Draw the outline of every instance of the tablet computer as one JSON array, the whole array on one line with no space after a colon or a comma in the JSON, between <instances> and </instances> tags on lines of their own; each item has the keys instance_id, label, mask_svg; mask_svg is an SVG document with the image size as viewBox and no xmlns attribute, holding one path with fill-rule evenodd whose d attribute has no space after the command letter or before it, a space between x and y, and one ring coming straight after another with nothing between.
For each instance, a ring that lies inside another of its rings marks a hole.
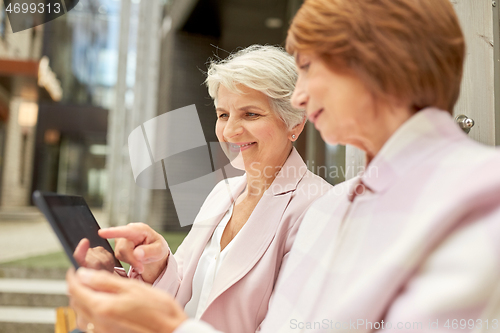
<instances>
[{"instance_id":1,"label":"tablet computer","mask_svg":"<svg viewBox=\"0 0 500 333\"><path fill-rule=\"evenodd\" d=\"M108 241L97 234L100 227L97 222L84 199L79 196L63 195L55 193L36 191L33 194L33 199L35 204L46 217L60 241L68 257L76 269L80 268L73 256L74 251L79 243L83 238L87 238L90 243L90 248L101 246L113 255L115 263L115 267L122 267L121 264L114 255L114 251Z\"/></svg>"}]
</instances>

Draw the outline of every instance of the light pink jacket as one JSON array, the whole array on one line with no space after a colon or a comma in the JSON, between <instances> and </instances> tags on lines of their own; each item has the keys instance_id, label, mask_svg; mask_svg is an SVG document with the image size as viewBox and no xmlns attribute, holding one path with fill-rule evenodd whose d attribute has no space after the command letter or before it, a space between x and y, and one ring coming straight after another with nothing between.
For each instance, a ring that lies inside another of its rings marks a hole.
<instances>
[{"instance_id":1,"label":"light pink jacket","mask_svg":"<svg viewBox=\"0 0 500 333\"><path fill-rule=\"evenodd\" d=\"M324 333L328 332L377 333L423 333L500 332L500 150L478 144L466 137L447 112L429 108L418 112L393 134L362 175L335 187L311 205L304 217L285 265L281 270L266 318L262 325L261 333ZM202 322L187 319L174 333L216 333L214 329Z\"/></svg>"},{"instance_id":2,"label":"light pink jacket","mask_svg":"<svg viewBox=\"0 0 500 333\"><path fill-rule=\"evenodd\" d=\"M301 217L312 202L330 189L331 185L309 171L297 151L294 149L270 188L266 191L232 245L217 274L205 312L201 315L201 320L226 333L252 333L256 331L266 315L270 298L281 267L286 261L300 224ZM233 198L244 190L246 183L246 175L220 182L208 196L196 218L192 229L174 255L170 255L166 269L154 284L156 288L165 290L172 294L181 305L185 306L192 296L192 281L200 257L215 228L219 223L231 204Z\"/></svg>"}]
</instances>

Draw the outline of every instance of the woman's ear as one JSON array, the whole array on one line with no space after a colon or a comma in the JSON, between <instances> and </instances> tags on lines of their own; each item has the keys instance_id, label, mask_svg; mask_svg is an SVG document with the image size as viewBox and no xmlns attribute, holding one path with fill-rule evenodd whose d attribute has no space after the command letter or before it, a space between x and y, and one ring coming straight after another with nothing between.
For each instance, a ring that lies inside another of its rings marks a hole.
<instances>
[{"instance_id":1,"label":"woman's ear","mask_svg":"<svg viewBox=\"0 0 500 333\"><path fill-rule=\"evenodd\" d=\"M290 130L289 138L292 142L296 141L303 130L308 117L304 116L303 120L298 124L293 127L291 131Z\"/></svg>"}]
</instances>

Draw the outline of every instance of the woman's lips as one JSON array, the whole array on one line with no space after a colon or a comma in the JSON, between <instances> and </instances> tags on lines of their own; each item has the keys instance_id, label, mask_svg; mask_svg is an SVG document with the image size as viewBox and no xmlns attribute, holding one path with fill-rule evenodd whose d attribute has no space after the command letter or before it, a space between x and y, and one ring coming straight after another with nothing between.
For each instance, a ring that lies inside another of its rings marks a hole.
<instances>
[{"instance_id":1,"label":"woman's lips","mask_svg":"<svg viewBox=\"0 0 500 333\"><path fill-rule=\"evenodd\" d=\"M323 109L320 109L316 111L309 116L309 120L314 124L315 124L317 119L319 116L323 111Z\"/></svg>"},{"instance_id":2,"label":"woman's lips","mask_svg":"<svg viewBox=\"0 0 500 333\"><path fill-rule=\"evenodd\" d=\"M252 142L236 143L229 143L228 141L228 145L231 152L240 153L238 152L243 151L250 148L254 145L256 144L256 142Z\"/></svg>"}]
</instances>

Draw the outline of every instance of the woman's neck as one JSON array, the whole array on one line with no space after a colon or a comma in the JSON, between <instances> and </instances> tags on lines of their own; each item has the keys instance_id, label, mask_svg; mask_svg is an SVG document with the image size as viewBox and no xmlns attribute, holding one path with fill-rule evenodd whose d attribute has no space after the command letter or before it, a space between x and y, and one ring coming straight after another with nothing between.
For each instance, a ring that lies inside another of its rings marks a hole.
<instances>
[{"instance_id":1,"label":"woman's neck","mask_svg":"<svg viewBox=\"0 0 500 333\"><path fill-rule=\"evenodd\" d=\"M252 170L246 170L247 184L246 188L244 192L244 196L248 198L260 198L268 188L269 188L280 171L288 158L291 152L293 147L290 147L290 150L286 150L286 153L282 154L282 156L277 159L277 163L268 164L258 169L250 168Z\"/></svg>"},{"instance_id":2,"label":"woman's neck","mask_svg":"<svg viewBox=\"0 0 500 333\"><path fill-rule=\"evenodd\" d=\"M366 166L368 166L373 159L380 151L385 144L400 127L414 115L414 111L409 109L411 108L390 106L377 112L377 116L370 122L369 126L366 126L362 136L358 138L353 138L352 143L349 143L365 151L366 155Z\"/></svg>"}]
</instances>

